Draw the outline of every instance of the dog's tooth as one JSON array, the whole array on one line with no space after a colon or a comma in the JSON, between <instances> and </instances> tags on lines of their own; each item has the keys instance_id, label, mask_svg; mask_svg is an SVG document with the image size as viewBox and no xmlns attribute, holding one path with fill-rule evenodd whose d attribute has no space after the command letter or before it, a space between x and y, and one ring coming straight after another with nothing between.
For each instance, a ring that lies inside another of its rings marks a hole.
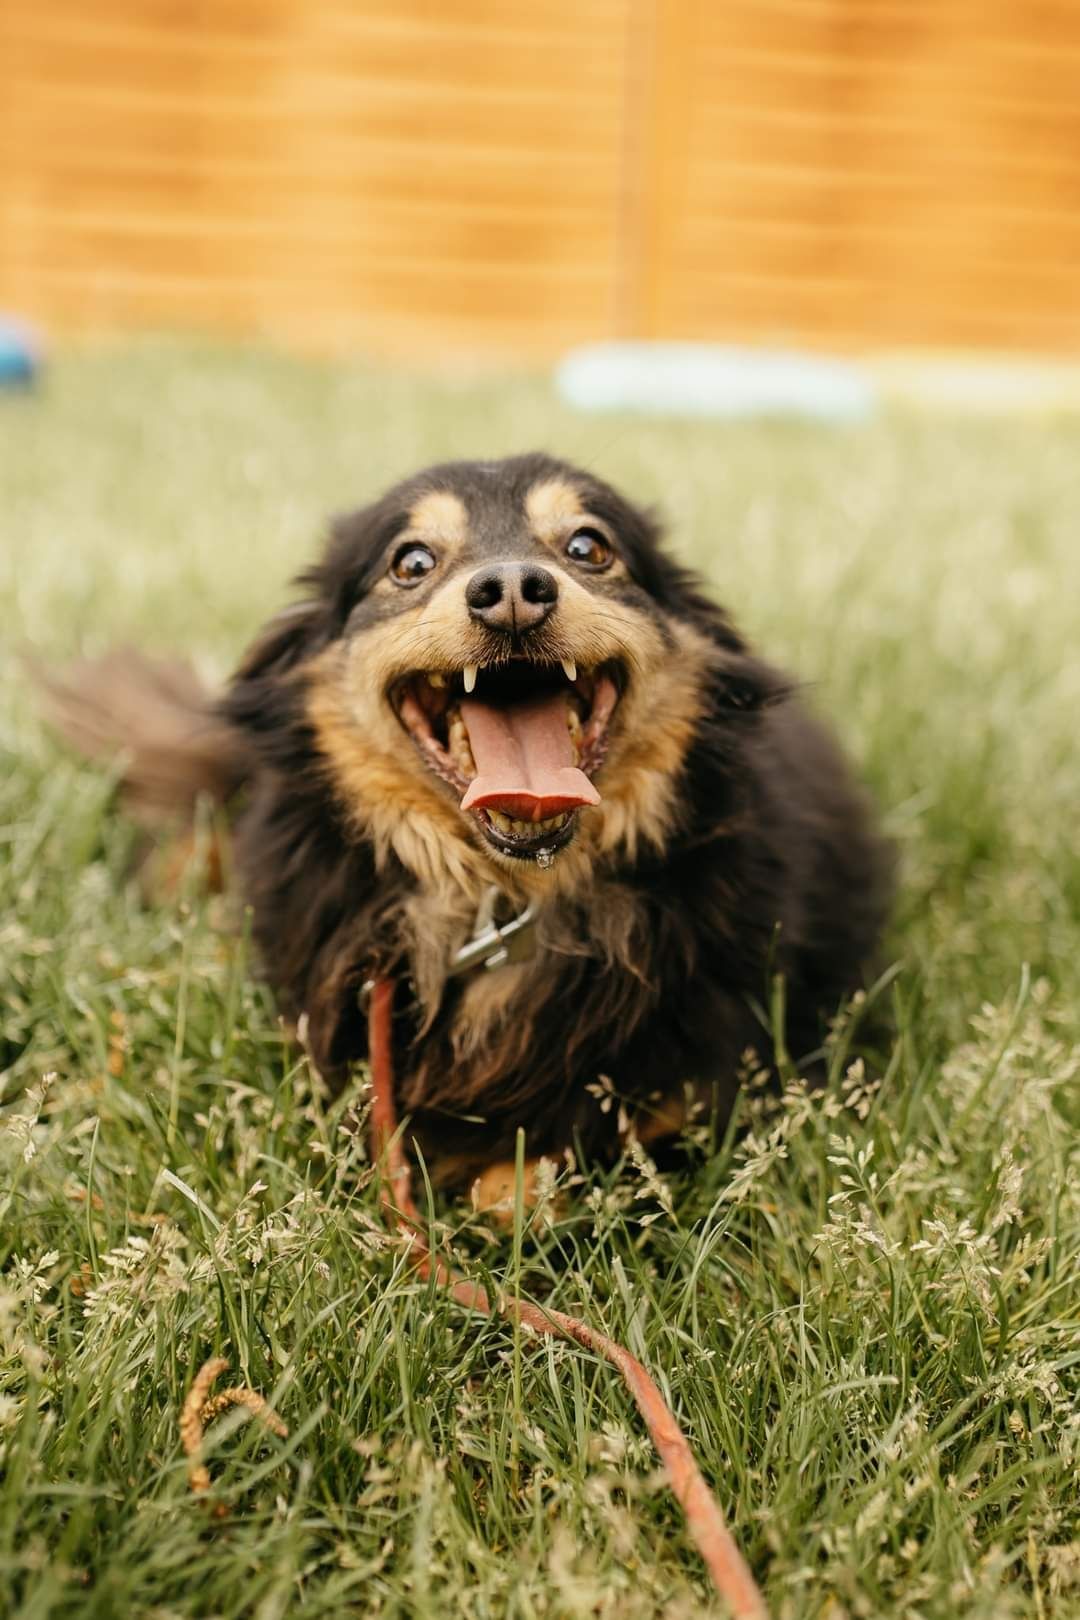
<instances>
[{"instance_id":1,"label":"dog's tooth","mask_svg":"<svg viewBox=\"0 0 1080 1620\"><path fill-rule=\"evenodd\" d=\"M446 676L440 671L428 671L426 677L430 686L434 688L444 688L446 684Z\"/></svg>"},{"instance_id":2,"label":"dog's tooth","mask_svg":"<svg viewBox=\"0 0 1080 1620\"><path fill-rule=\"evenodd\" d=\"M449 751L454 761L462 772L470 778L476 774L476 768L465 724L458 707L454 706L448 712L447 726Z\"/></svg>"},{"instance_id":3,"label":"dog's tooth","mask_svg":"<svg viewBox=\"0 0 1080 1620\"><path fill-rule=\"evenodd\" d=\"M579 766L581 758L582 727L580 718L573 702L567 702L567 726L572 745L573 757L573 763Z\"/></svg>"},{"instance_id":4,"label":"dog's tooth","mask_svg":"<svg viewBox=\"0 0 1080 1620\"><path fill-rule=\"evenodd\" d=\"M467 695L472 693L475 687L480 666L476 664L469 664L464 667L463 673L464 689Z\"/></svg>"},{"instance_id":5,"label":"dog's tooth","mask_svg":"<svg viewBox=\"0 0 1080 1620\"><path fill-rule=\"evenodd\" d=\"M575 661L564 657L561 661L563 670L568 680L571 684L577 681L577 670Z\"/></svg>"}]
</instances>

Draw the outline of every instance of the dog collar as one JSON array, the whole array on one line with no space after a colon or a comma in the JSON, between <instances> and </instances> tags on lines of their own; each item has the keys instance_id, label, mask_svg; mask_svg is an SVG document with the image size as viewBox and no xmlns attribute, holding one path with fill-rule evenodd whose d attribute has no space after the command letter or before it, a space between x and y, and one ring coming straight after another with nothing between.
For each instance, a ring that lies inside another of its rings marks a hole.
<instances>
[{"instance_id":1,"label":"dog collar","mask_svg":"<svg viewBox=\"0 0 1080 1620\"><path fill-rule=\"evenodd\" d=\"M515 917L500 925L495 920L496 909L503 892L493 884L486 891L479 905L471 938L451 954L447 969L448 976L456 976L482 966L491 969L531 959L535 952L538 909L536 902L531 902Z\"/></svg>"},{"instance_id":2,"label":"dog collar","mask_svg":"<svg viewBox=\"0 0 1080 1620\"><path fill-rule=\"evenodd\" d=\"M446 971L448 978L461 975L481 967L491 969L528 960L536 953L536 923L539 912L536 902L531 902L517 916L502 924L495 922L495 913L502 891L494 884L486 890L478 908L472 935L466 943L451 953ZM358 1003L365 1007L376 982L375 978L368 978L359 986Z\"/></svg>"}]
</instances>

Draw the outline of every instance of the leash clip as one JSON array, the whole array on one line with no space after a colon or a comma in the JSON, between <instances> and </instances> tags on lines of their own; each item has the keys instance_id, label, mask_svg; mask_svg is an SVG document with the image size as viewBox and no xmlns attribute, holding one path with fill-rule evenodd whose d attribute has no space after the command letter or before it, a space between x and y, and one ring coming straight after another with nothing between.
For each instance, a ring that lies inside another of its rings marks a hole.
<instances>
[{"instance_id":1,"label":"leash clip","mask_svg":"<svg viewBox=\"0 0 1080 1620\"><path fill-rule=\"evenodd\" d=\"M492 969L529 960L536 952L535 926L539 912L537 901L530 902L520 914L501 926L494 922L495 907L501 891L493 885L486 893L479 907L472 936L466 943L451 954L446 970L448 977L458 976L480 967ZM370 978L363 981L358 992L358 1005L363 1008L368 1005L376 979Z\"/></svg>"},{"instance_id":2,"label":"leash clip","mask_svg":"<svg viewBox=\"0 0 1080 1620\"><path fill-rule=\"evenodd\" d=\"M535 952L535 925L539 909L536 901L532 902L516 917L501 926L493 921L494 898L499 892L493 889L478 915L475 935L451 955L447 970L448 976L455 976L480 966L491 969L528 960Z\"/></svg>"}]
</instances>

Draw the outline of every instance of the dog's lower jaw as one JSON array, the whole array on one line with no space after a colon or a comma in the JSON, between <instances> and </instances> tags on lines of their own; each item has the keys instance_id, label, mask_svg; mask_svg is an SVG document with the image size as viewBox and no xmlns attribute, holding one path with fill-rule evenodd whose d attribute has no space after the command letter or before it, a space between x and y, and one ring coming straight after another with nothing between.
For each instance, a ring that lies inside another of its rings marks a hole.
<instances>
[{"instance_id":1,"label":"dog's lower jaw","mask_svg":"<svg viewBox=\"0 0 1080 1620\"><path fill-rule=\"evenodd\" d=\"M554 864L556 856L573 842L577 831L578 812L573 811L556 820L559 825L541 824L532 838L502 830L493 820L492 813L482 810L478 812L464 812L474 817L485 845L496 856L500 869L505 863L514 866L530 862L543 871L550 870Z\"/></svg>"}]
</instances>

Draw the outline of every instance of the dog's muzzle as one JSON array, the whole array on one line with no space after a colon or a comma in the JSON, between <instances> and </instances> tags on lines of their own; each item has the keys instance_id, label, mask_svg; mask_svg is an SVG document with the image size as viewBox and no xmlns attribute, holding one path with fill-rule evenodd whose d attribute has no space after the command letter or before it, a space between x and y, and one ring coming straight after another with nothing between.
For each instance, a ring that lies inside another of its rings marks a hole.
<instances>
[{"instance_id":1,"label":"dog's muzzle","mask_svg":"<svg viewBox=\"0 0 1080 1620\"><path fill-rule=\"evenodd\" d=\"M397 684L390 700L431 768L459 794L460 808L475 819L484 839L501 854L532 859L545 868L572 836L576 812L601 801L591 778L606 754L608 725L619 696L620 671L613 664L580 673L571 659L548 665L517 656L492 665L467 665L460 671L420 671Z\"/></svg>"}]
</instances>

